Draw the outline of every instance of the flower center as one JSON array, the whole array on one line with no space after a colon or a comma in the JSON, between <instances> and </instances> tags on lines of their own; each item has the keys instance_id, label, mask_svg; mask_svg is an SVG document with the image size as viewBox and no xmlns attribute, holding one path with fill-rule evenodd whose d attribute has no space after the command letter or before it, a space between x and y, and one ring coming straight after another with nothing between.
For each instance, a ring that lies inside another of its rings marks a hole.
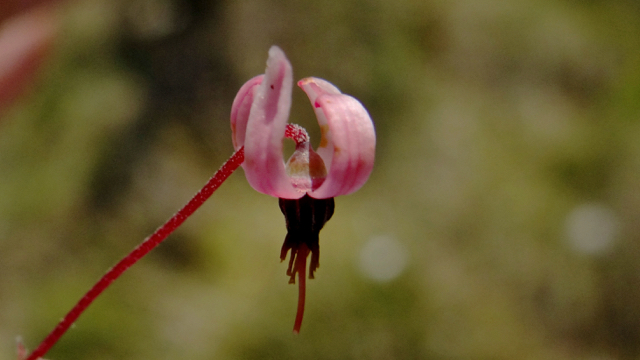
<instances>
[{"instance_id":1,"label":"flower center","mask_svg":"<svg viewBox=\"0 0 640 360\"><path fill-rule=\"evenodd\" d=\"M294 152L287 162L286 167L286 172L289 177L292 184L298 191L305 193L315 190L322 185L327 175L325 164L321 157L314 151L310 145L309 137L305 129L296 124L288 124L285 133L285 137L292 139L296 142L296 147Z\"/></svg>"}]
</instances>

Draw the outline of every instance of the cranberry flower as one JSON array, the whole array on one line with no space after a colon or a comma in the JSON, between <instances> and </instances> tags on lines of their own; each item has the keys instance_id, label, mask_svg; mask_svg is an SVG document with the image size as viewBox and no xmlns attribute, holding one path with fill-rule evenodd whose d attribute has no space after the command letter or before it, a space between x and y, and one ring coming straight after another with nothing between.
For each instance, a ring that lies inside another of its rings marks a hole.
<instances>
[{"instance_id":1,"label":"cranberry flower","mask_svg":"<svg viewBox=\"0 0 640 360\"><path fill-rule=\"evenodd\" d=\"M324 80L316 78L301 79L298 84L307 94L315 111L322 133L320 145L316 154L310 147L308 137L302 128L287 126L291 103L292 83L292 67L280 48L273 46L270 50L265 74L253 78L243 85L233 103L231 117L233 143L236 150L244 145L245 157L244 168L248 182L257 191L280 198L297 199L307 194L314 198L322 199L349 194L357 190L366 182L373 167L375 147L375 134L371 118L360 102L351 96L342 94L335 86ZM288 135L296 141L296 151L290 160L286 170L282 157L282 141L285 136L285 128Z\"/></svg>"},{"instance_id":2,"label":"cranberry flower","mask_svg":"<svg viewBox=\"0 0 640 360\"><path fill-rule=\"evenodd\" d=\"M312 148L306 131L298 125L287 124L291 103L291 95L293 86L291 65L280 48L273 46L270 50L265 74L253 78L243 85L233 102L231 120L233 143L236 151L244 147L245 160L242 165L248 182L257 191L280 198L279 203L286 220L288 233L281 251L281 261L291 249L291 255L287 273L290 277L290 283L294 283L296 272L299 278L299 300L294 332L299 332L304 310L306 257L312 252L308 278L313 278L319 263L318 233L334 212L334 197L355 192L367 181L373 167L375 150L375 132L371 118L360 102L352 97L341 93L335 86L324 80L316 78L307 78L299 81L298 85L307 95L315 111L322 135L317 154ZM291 138L296 144L295 151L286 164L283 160L283 137Z\"/></svg>"},{"instance_id":3,"label":"cranberry flower","mask_svg":"<svg viewBox=\"0 0 640 360\"><path fill-rule=\"evenodd\" d=\"M231 120L232 135L235 152L192 199L186 205L101 277L64 317L34 351L28 355L23 345L18 343L18 360L40 360L97 297L124 272L163 241L203 204L239 166L243 166L247 179L252 187L260 192L277 197L286 221L287 233L281 252L281 260L285 260L290 249L291 255L287 272L293 284L297 273L299 286L298 308L294 328L295 333L299 332L304 311L306 259L311 252L309 278L313 278L314 272L319 267L319 232L334 213L334 196L349 194L359 189L367 180L373 167L375 148L375 133L372 121L364 107L354 98L343 94L334 86L325 80L314 78L303 79L297 83L307 94L316 113L322 135L317 153L311 148L308 133L298 125L287 124L293 86L291 65L280 48L273 46L270 50L265 74L255 77L242 86L232 105ZM295 151L286 164L283 160L283 140L286 136L296 142Z\"/></svg>"}]
</instances>

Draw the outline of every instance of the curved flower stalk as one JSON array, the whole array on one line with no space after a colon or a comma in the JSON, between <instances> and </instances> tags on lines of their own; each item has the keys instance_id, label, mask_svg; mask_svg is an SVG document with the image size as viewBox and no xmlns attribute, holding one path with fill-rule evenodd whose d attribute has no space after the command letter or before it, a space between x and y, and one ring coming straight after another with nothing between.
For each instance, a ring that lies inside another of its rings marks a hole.
<instances>
[{"instance_id":1,"label":"curved flower stalk","mask_svg":"<svg viewBox=\"0 0 640 360\"><path fill-rule=\"evenodd\" d=\"M315 111L322 135L317 153L312 149L306 130L296 125L287 124L290 108L293 83L291 65L280 48L273 46L270 50L265 74L253 78L243 85L233 103L231 117L233 143L236 150L244 146L246 160L242 165L249 183L257 191L280 198L279 203L281 210L285 216L288 233L281 251L281 260L285 261L287 253L292 250L287 273L290 277L290 283L294 283L297 272L299 280L299 293L298 308L293 332L299 332L304 311L306 259L310 252L309 278L313 278L315 270L319 267L319 232L334 213L334 197L355 192L366 182L373 168L375 152L375 132L372 120L362 104L353 97L341 93L335 86L324 80L316 78L306 78L299 81L298 85L307 95ZM296 144L296 150L285 165L283 161L283 137L291 138Z\"/></svg>"},{"instance_id":2,"label":"curved flower stalk","mask_svg":"<svg viewBox=\"0 0 640 360\"><path fill-rule=\"evenodd\" d=\"M231 120L232 136L235 152L192 199L163 225L106 273L78 302L54 329L28 357L22 344L18 343L18 359L40 360L97 297L125 271L163 241L206 201L221 184L241 165L251 186L258 191L279 198L279 206L285 217L288 232L281 250L281 260L285 260L287 253L292 250L287 273L292 284L297 273L299 281L298 308L293 332L299 333L304 312L306 259L311 254L309 277L313 278L314 272L319 265L318 233L334 213L334 196L349 194L359 189L367 180L373 167L375 148L375 133L372 121L364 107L354 98L343 94L334 86L322 79L306 78L297 83L307 94L314 108L322 133L321 141L317 153L311 148L308 133L298 125L287 124L293 86L291 65L280 48L273 46L270 50L265 74L253 78L242 86L232 105ZM285 136L295 141L296 149L287 163L283 161L282 149Z\"/></svg>"}]
</instances>

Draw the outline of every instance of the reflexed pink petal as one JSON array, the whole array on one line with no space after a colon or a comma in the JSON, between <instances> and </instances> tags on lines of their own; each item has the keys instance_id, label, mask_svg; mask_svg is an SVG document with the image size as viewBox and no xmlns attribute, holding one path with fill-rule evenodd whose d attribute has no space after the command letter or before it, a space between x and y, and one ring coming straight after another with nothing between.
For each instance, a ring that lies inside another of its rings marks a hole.
<instances>
[{"instance_id":1,"label":"reflexed pink petal","mask_svg":"<svg viewBox=\"0 0 640 360\"><path fill-rule=\"evenodd\" d=\"M265 75L254 95L254 101L250 111L245 140L245 161L243 167L249 184L256 190L263 193L281 198L295 199L303 196L305 194L294 189L286 173L283 158L283 147L282 143L291 105L291 95L293 83L291 66L281 48L274 46L269 51L269 56Z\"/></svg>"},{"instance_id":2,"label":"reflexed pink petal","mask_svg":"<svg viewBox=\"0 0 640 360\"><path fill-rule=\"evenodd\" d=\"M321 156L324 161L326 167L330 170L334 150L333 148L331 132L327 123L327 120L323 111L322 108L313 106L321 131L321 140L316 152ZM332 84L325 80L313 77L309 77L298 81L298 85L307 95L312 105L315 104L318 96L326 94L341 94L340 90Z\"/></svg>"},{"instance_id":3,"label":"reflexed pink petal","mask_svg":"<svg viewBox=\"0 0 640 360\"><path fill-rule=\"evenodd\" d=\"M246 82L240 89L233 102L231 113L231 121L232 137L234 148L236 151L244 145L244 140L246 133L246 128L255 93L257 86L261 84L264 77L264 75L259 75Z\"/></svg>"},{"instance_id":4,"label":"reflexed pink petal","mask_svg":"<svg viewBox=\"0 0 640 360\"><path fill-rule=\"evenodd\" d=\"M313 77L309 77L298 81L297 85L307 94L312 104L315 103L316 98L321 95L326 94L341 94L341 91L335 86L329 82L323 79Z\"/></svg>"},{"instance_id":5,"label":"reflexed pink petal","mask_svg":"<svg viewBox=\"0 0 640 360\"><path fill-rule=\"evenodd\" d=\"M333 147L333 155L326 179L322 185L315 191L308 194L313 198L326 198L349 194L359 189L367 180L372 170L375 156L375 132L373 123L367 111L359 101L348 95L327 93L317 96L314 107L322 109L327 121Z\"/></svg>"}]
</instances>

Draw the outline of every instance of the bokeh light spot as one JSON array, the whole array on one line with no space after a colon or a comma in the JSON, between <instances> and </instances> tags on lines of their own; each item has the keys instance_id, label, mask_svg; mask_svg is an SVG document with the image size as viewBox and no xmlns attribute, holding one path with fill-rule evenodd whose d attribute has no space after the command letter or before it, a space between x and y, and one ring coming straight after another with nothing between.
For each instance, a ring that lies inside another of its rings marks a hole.
<instances>
[{"instance_id":1,"label":"bokeh light spot","mask_svg":"<svg viewBox=\"0 0 640 360\"><path fill-rule=\"evenodd\" d=\"M592 203L577 206L567 216L565 224L568 241L571 248L577 252L592 255L596 255L604 253L614 246L620 227L617 215L610 209L604 205Z\"/></svg>"},{"instance_id":2,"label":"bokeh light spot","mask_svg":"<svg viewBox=\"0 0 640 360\"><path fill-rule=\"evenodd\" d=\"M360 251L359 264L359 269L364 276L370 279L380 282L387 282L392 280L399 276L406 268L408 261L408 252L404 244L403 244L393 237L389 236L376 236L369 240Z\"/></svg>"}]
</instances>

